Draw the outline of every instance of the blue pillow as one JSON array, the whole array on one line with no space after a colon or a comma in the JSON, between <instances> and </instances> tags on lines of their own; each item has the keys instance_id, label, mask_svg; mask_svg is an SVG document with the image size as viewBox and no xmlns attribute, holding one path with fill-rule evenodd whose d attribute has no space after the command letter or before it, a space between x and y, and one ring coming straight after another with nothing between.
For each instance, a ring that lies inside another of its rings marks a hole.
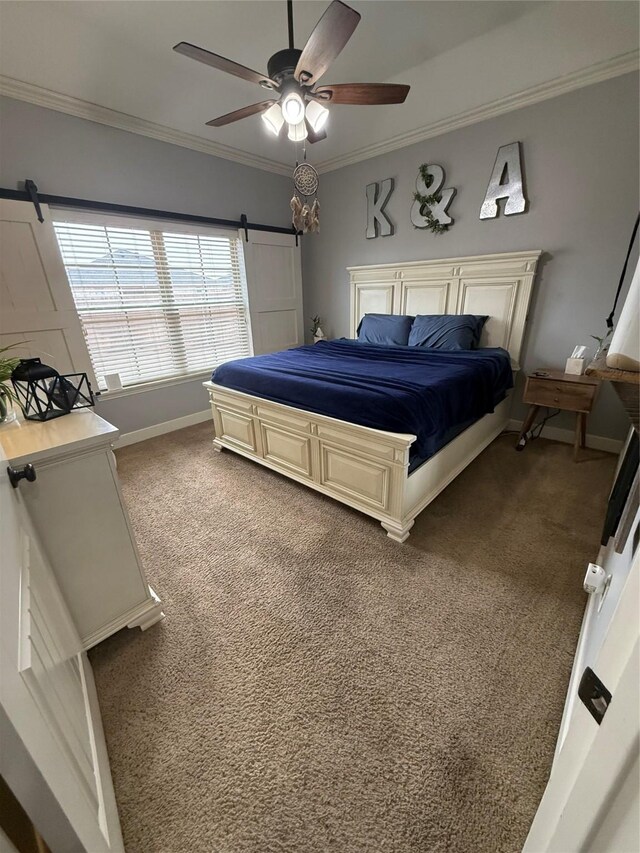
<instances>
[{"instance_id":1,"label":"blue pillow","mask_svg":"<svg viewBox=\"0 0 640 853\"><path fill-rule=\"evenodd\" d=\"M360 342L393 346L406 346L409 342L409 336L414 318L406 315L372 314L365 314L357 328L358 340Z\"/></svg>"},{"instance_id":2,"label":"blue pillow","mask_svg":"<svg viewBox=\"0 0 640 853\"><path fill-rule=\"evenodd\" d=\"M419 315L415 317L409 336L408 345L414 346L452 350L470 350L478 347L483 327L488 316L464 315Z\"/></svg>"}]
</instances>

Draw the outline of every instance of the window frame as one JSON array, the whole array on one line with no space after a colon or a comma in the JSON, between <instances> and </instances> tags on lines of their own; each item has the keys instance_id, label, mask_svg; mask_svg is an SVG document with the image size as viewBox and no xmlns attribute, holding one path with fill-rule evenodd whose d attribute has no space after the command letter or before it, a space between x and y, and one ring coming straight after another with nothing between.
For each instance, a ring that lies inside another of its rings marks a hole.
<instances>
[{"instance_id":1,"label":"window frame","mask_svg":"<svg viewBox=\"0 0 640 853\"><path fill-rule=\"evenodd\" d=\"M241 288L250 356L254 354L249 305L248 290L242 231L221 227L167 218L154 218L113 213L56 207L52 205L50 209L52 224L55 230L56 224L74 224L121 228L136 230L158 231L196 236L222 237L242 243L238 251L242 275ZM102 399L112 399L160 389L182 383L208 379L211 375L212 369L182 373L127 385L119 389L110 390L105 388L97 391ZM62 254L60 249L62 263L70 292L79 318L82 325L82 312L77 310L72 288ZM84 342L93 365L92 355L86 338Z\"/></svg>"}]
</instances>

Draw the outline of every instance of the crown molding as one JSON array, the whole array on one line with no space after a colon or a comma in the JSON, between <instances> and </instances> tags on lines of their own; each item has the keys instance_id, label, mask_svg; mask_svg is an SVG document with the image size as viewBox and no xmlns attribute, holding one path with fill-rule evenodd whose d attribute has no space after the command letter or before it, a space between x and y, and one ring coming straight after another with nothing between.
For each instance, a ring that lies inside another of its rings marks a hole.
<instances>
[{"instance_id":1,"label":"crown molding","mask_svg":"<svg viewBox=\"0 0 640 853\"><path fill-rule=\"evenodd\" d=\"M291 175L291 166L194 135L70 96L55 92L42 87L0 74L0 95L30 103L70 115L155 139L164 142L236 162L240 164L283 175Z\"/></svg>"},{"instance_id":2,"label":"crown molding","mask_svg":"<svg viewBox=\"0 0 640 853\"><path fill-rule=\"evenodd\" d=\"M476 108L471 109L396 136L390 139L363 147L350 152L318 163L316 167L319 173L325 173L411 145L545 100L618 76L638 70L640 63L640 50L636 49L568 74L504 97Z\"/></svg>"},{"instance_id":3,"label":"crown molding","mask_svg":"<svg viewBox=\"0 0 640 853\"><path fill-rule=\"evenodd\" d=\"M590 85L637 70L640 65L640 50L634 50L600 62L571 73L421 127L318 163L316 167L319 173L325 173L411 145L572 91ZM6 76L0 74L0 95L27 102L74 116L204 153L277 174L290 176L291 166L276 161L124 113Z\"/></svg>"}]
</instances>

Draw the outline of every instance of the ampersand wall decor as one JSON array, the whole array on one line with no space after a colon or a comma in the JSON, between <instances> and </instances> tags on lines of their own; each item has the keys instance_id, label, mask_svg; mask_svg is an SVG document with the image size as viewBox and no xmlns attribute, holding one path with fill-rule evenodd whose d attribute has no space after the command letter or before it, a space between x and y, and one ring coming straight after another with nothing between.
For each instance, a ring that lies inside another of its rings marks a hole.
<instances>
[{"instance_id":1,"label":"ampersand wall decor","mask_svg":"<svg viewBox=\"0 0 640 853\"><path fill-rule=\"evenodd\" d=\"M446 212L456 192L455 188L442 189L445 179L444 169L438 165L422 164L419 168L419 172L416 182L416 190L414 194L414 202L411 209L411 221L415 228L425 228L436 234L445 233L454 221Z\"/></svg>"}]
</instances>

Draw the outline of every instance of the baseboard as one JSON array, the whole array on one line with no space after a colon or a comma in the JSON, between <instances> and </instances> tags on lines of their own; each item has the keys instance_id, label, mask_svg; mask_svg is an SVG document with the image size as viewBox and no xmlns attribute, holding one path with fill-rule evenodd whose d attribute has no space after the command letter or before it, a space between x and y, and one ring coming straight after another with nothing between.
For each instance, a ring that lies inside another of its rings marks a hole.
<instances>
[{"instance_id":1,"label":"baseboard","mask_svg":"<svg viewBox=\"0 0 640 853\"><path fill-rule=\"evenodd\" d=\"M211 411L208 409L203 411L155 424L148 427L123 434L114 444L115 448L120 448L177 430L204 422L211 418ZM604 436L587 434L586 441L587 447L612 453L619 454L625 442ZM574 444L574 430L560 428L548 425L543 429L543 437L569 444ZM511 419L508 424L506 429L518 431L522 428L522 420Z\"/></svg>"},{"instance_id":2,"label":"baseboard","mask_svg":"<svg viewBox=\"0 0 640 853\"><path fill-rule=\"evenodd\" d=\"M586 446L589 448L619 454L622 449L624 442L623 440L618 440L603 436L587 434L586 439ZM575 437L575 434L573 430L546 425L543 430L542 437L552 440L573 445ZM511 419L507 427L509 430L520 431L522 427L522 420Z\"/></svg>"},{"instance_id":3,"label":"baseboard","mask_svg":"<svg viewBox=\"0 0 640 853\"><path fill-rule=\"evenodd\" d=\"M118 440L114 443L114 447L117 449L177 430L204 422L212 418L211 409L206 410L152 425L148 427L122 434Z\"/></svg>"}]
</instances>

